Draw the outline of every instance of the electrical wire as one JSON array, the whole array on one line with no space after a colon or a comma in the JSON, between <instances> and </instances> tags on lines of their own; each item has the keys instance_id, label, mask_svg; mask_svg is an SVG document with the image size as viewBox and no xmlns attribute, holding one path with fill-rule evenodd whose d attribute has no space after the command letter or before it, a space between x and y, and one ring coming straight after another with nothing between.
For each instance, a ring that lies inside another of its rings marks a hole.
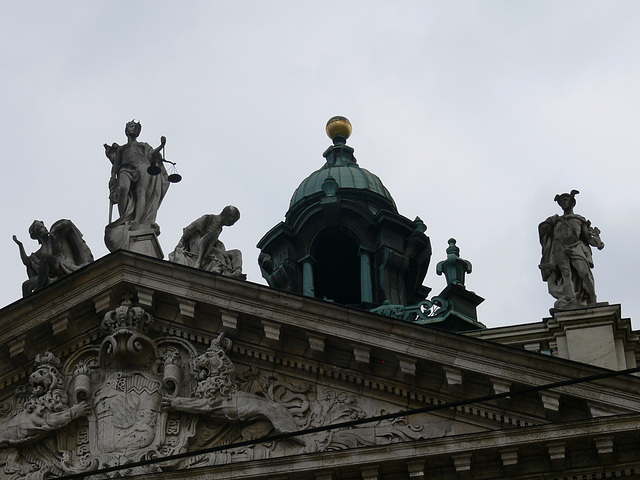
<instances>
[{"instance_id":1,"label":"electrical wire","mask_svg":"<svg viewBox=\"0 0 640 480\"><path fill-rule=\"evenodd\" d=\"M309 428L297 431L264 436L256 439L244 441L176 454L159 458L155 458L69 475L53 477L58 480L76 480L91 476L109 473L122 470L169 462L195 456L219 452L266 442L272 442L285 439L342 428L346 428L402 417L448 409L510 397L527 394L589 382L640 372L640 367L618 371L611 371L600 374L514 390L497 394L488 395L434 405L371 417L342 422L324 426Z\"/></svg>"}]
</instances>

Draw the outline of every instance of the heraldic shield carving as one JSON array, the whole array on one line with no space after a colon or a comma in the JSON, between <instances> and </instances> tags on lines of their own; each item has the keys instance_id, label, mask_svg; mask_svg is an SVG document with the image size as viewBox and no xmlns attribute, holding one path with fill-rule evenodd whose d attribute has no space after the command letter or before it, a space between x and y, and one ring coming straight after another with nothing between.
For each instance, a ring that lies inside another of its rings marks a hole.
<instances>
[{"instance_id":1,"label":"heraldic shield carving","mask_svg":"<svg viewBox=\"0 0 640 480\"><path fill-rule=\"evenodd\" d=\"M185 450L189 440L194 435L197 418L191 415L176 416L161 408L163 396L177 393L181 380L188 382L191 378L188 371L189 359L197 355L193 346L179 339L164 339L160 342L153 341L146 333L152 324L152 316L139 307L126 303L106 314L100 326L104 337L99 348L88 347L71 356L62 368L60 360L49 352L37 356L35 370L29 378L29 386L17 389L14 405L4 402L4 418L0 427L0 447L4 447L4 474L11 474L6 478L32 480L67 474L87 472L171 455ZM108 476L123 476L162 470L158 465L121 470Z\"/></svg>"},{"instance_id":2,"label":"heraldic shield carving","mask_svg":"<svg viewBox=\"0 0 640 480\"><path fill-rule=\"evenodd\" d=\"M123 305L106 314L101 325L103 338L99 345L89 345L72 354L64 363L50 352L39 354L28 384L17 389L13 398L0 405L0 477L15 480L39 480L78 473L90 473L117 466L122 468L94 478L111 478L292 454L325 451L443 436L453 433L453 423L432 418L423 423L409 424L403 417L354 428L332 430L273 441L264 441L216 452L200 453L208 448L261 438L271 433L292 433L306 429L387 412L385 407L363 397L358 399L344 392L300 380L292 380L272 372L264 374L254 367L245 367L239 374L229 356L231 341L222 334L212 340L207 350L199 354L194 345L182 338L165 336L153 339L148 335L153 322L151 314L125 300ZM178 458L171 457L186 452L194 454ZM135 463L156 460L142 465Z\"/></svg>"}]
</instances>

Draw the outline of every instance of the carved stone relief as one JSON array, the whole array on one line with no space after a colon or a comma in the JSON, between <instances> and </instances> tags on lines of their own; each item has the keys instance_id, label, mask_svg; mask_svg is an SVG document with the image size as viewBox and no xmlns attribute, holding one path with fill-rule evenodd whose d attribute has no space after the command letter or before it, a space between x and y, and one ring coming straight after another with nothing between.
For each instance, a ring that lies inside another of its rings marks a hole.
<instances>
[{"instance_id":1,"label":"carved stone relief","mask_svg":"<svg viewBox=\"0 0 640 480\"><path fill-rule=\"evenodd\" d=\"M70 356L64 364L50 352L39 354L28 384L17 389L13 399L0 404L0 467L8 478L29 480L90 471L163 457L162 462L128 468L109 473L110 477L132 475L294 454L337 450L443 436L454 433L452 421L427 421L410 424L403 418L256 443L211 453L197 453L203 449L258 439L272 433L291 433L387 412L377 402L300 380L291 380L273 372L264 373L253 367L244 367L238 373L228 354L232 342L221 333L201 355L187 340L171 337L152 340L148 333L154 319L140 307L126 303L106 314L102 323L103 338L100 345L90 345ZM171 455L190 451L194 455L172 460Z\"/></svg>"}]
</instances>

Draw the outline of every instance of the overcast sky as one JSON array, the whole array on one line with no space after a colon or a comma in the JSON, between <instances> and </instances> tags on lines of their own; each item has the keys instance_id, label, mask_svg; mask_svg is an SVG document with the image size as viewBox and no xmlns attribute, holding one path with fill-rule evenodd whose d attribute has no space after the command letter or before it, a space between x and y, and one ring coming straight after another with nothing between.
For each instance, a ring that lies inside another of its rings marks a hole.
<instances>
[{"instance_id":1,"label":"overcast sky","mask_svg":"<svg viewBox=\"0 0 640 480\"><path fill-rule=\"evenodd\" d=\"M15 233L32 253L39 245L28 237L28 227L35 218L50 224L67 217L80 228L96 259L108 253L102 237L108 218L109 163L102 144L125 143L124 124L134 118L142 122L141 140L157 146L161 135L167 136L166 157L176 163L184 181L170 187L158 214L164 255L172 251L186 225L205 213L219 213L226 204L238 206L243 217L220 237L229 248L241 248L249 281L265 284L258 269L256 242L283 218L294 190L307 175L324 165L323 152L330 142L324 131L326 120L337 114L350 118L354 132L349 140L360 165L380 177L393 196L401 214L411 219L420 216L426 223L434 252L425 282L437 295L446 285L434 267L444 257L448 238L456 237L462 256L474 265L466 286L487 300L479 307L479 319L488 327L541 321L553 304L537 268L541 257L536 225L561 210L553 200L555 194L578 189L576 211L601 229L606 249L594 252L597 300L622 304L622 312L640 329L640 227L640 135L640 1L319 1L203 2L133 1L3 1L0 5L0 91L3 219L0 238L0 306L19 300L26 273L11 237Z\"/></svg>"}]
</instances>

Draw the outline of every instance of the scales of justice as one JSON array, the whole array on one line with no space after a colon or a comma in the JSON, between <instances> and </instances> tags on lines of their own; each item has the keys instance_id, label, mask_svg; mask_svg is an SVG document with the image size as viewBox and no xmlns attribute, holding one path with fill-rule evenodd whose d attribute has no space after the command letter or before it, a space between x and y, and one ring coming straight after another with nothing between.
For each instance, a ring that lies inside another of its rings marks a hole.
<instances>
[{"instance_id":1,"label":"scales of justice","mask_svg":"<svg viewBox=\"0 0 640 480\"><path fill-rule=\"evenodd\" d=\"M176 163L165 159L165 150L166 138L162 135L160 145L155 148L145 142L137 141L142 128L141 123L133 120L126 124L125 129L127 141L124 145L112 144L104 144L105 152L112 164L111 175L109 182L109 223L105 229L105 244L111 252L121 249L133 251L160 258L164 257L157 238L160 234L160 229L156 221L157 212L170 184L179 182L183 179L176 169ZM113 205L118 207L118 219L113 219ZM170 164L170 174L165 168L164 163Z\"/></svg>"}]
</instances>

